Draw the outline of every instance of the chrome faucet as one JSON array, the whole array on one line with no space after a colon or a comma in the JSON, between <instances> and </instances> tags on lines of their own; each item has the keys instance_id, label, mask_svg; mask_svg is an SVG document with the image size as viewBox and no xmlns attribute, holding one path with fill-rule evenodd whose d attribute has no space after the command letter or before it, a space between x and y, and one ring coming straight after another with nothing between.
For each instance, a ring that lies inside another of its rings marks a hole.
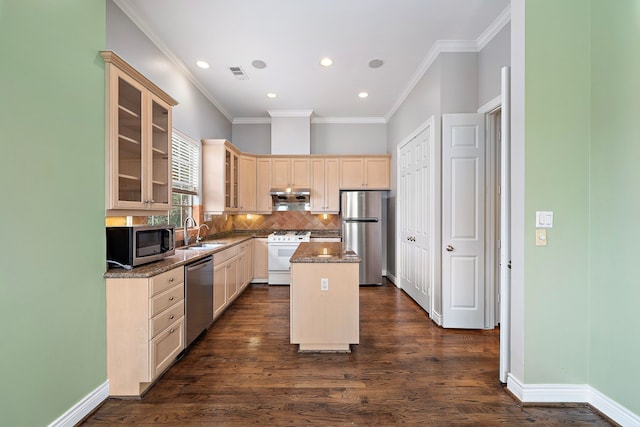
<instances>
[{"instance_id":1,"label":"chrome faucet","mask_svg":"<svg viewBox=\"0 0 640 427\"><path fill-rule=\"evenodd\" d=\"M199 226L197 235L196 240L196 242L199 242L204 238L200 237L200 234L202 227L206 227L207 230L210 230L209 226L205 223L203 223Z\"/></svg>"},{"instance_id":2,"label":"chrome faucet","mask_svg":"<svg viewBox=\"0 0 640 427\"><path fill-rule=\"evenodd\" d=\"M193 225L193 227L197 227L197 224L194 218L190 216L189 216L185 219L184 224L184 229L183 227L184 234L183 239L184 237L184 244L186 247L189 243L188 229L188 225L189 221L191 221Z\"/></svg>"}]
</instances>

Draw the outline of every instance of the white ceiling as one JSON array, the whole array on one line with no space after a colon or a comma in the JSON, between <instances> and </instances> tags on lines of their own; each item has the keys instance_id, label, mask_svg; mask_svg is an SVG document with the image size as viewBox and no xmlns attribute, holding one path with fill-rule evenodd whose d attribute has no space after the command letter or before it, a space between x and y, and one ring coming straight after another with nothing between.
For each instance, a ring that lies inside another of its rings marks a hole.
<instances>
[{"instance_id":1,"label":"white ceiling","mask_svg":"<svg viewBox=\"0 0 640 427\"><path fill-rule=\"evenodd\" d=\"M185 70L192 80L221 110L226 117L237 122L258 122L269 117L268 110L313 110L313 119L383 122L390 117L439 51L477 51L508 21L510 0L153 0L114 0L117 5L167 54ZM248 76L248 80L237 80L228 68L240 65ZM325 69L318 63L325 55L334 59L334 65ZM376 70L368 67L371 59L383 59L384 65ZM196 60L205 60L212 65L206 71L195 66ZM263 60L268 66L259 70L250 64L255 60ZM357 96L362 90L370 94L364 100ZM267 92L277 93L277 99L267 99Z\"/></svg>"}]
</instances>

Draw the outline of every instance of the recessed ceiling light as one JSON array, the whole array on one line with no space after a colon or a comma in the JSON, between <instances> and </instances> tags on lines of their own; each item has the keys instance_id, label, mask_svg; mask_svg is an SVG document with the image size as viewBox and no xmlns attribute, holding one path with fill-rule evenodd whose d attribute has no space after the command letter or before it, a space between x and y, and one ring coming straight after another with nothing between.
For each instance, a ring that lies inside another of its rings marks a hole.
<instances>
[{"instance_id":1,"label":"recessed ceiling light","mask_svg":"<svg viewBox=\"0 0 640 427\"><path fill-rule=\"evenodd\" d=\"M277 96L277 94L275 93L269 92L271 93L267 93L267 97L270 98L276 98Z\"/></svg>"},{"instance_id":2,"label":"recessed ceiling light","mask_svg":"<svg viewBox=\"0 0 640 427\"><path fill-rule=\"evenodd\" d=\"M320 62L321 65L325 67L328 67L332 65L333 64L333 60L331 58L327 57L324 57Z\"/></svg>"},{"instance_id":3,"label":"recessed ceiling light","mask_svg":"<svg viewBox=\"0 0 640 427\"><path fill-rule=\"evenodd\" d=\"M199 68L206 69L210 68L210 64L207 62L202 60L198 60L197 62L196 60L196 64Z\"/></svg>"},{"instance_id":4,"label":"recessed ceiling light","mask_svg":"<svg viewBox=\"0 0 640 427\"><path fill-rule=\"evenodd\" d=\"M254 68L259 69L263 69L267 67L267 65L264 61L260 60L255 60L251 63Z\"/></svg>"},{"instance_id":5,"label":"recessed ceiling light","mask_svg":"<svg viewBox=\"0 0 640 427\"><path fill-rule=\"evenodd\" d=\"M367 98L369 94L366 92L361 92L357 95L361 98Z\"/></svg>"},{"instance_id":6,"label":"recessed ceiling light","mask_svg":"<svg viewBox=\"0 0 640 427\"><path fill-rule=\"evenodd\" d=\"M372 59L368 64L370 68L377 68L381 67L384 63L383 60L379 59Z\"/></svg>"}]
</instances>

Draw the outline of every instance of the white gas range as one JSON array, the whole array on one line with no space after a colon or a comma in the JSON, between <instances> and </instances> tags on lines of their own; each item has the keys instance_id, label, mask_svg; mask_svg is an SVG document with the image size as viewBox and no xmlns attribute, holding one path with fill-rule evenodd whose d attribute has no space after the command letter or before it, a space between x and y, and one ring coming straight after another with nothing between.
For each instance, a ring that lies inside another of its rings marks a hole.
<instances>
[{"instance_id":1,"label":"white gas range","mask_svg":"<svg viewBox=\"0 0 640 427\"><path fill-rule=\"evenodd\" d=\"M270 285L290 285L290 265L289 260L301 242L310 242L311 231L287 231L283 230L274 232L267 236L268 250L268 280Z\"/></svg>"}]
</instances>

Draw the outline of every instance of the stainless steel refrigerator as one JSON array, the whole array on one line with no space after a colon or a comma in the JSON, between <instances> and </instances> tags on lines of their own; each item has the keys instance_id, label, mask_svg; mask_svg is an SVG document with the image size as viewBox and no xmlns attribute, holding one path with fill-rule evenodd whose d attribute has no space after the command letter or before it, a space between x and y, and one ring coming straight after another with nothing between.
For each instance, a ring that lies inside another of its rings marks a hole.
<instances>
[{"instance_id":1,"label":"stainless steel refrigerator","mask_svg":"<svg viewBox=\"0 0 640 427\"><path fill-rule=\"evenodd\" d=\"M382 194L378 191L342 191L341 198L342 238L346 249L355 251L361 258L359 269L360 285L382 285Z\"/></svg>"}]
</instances>

